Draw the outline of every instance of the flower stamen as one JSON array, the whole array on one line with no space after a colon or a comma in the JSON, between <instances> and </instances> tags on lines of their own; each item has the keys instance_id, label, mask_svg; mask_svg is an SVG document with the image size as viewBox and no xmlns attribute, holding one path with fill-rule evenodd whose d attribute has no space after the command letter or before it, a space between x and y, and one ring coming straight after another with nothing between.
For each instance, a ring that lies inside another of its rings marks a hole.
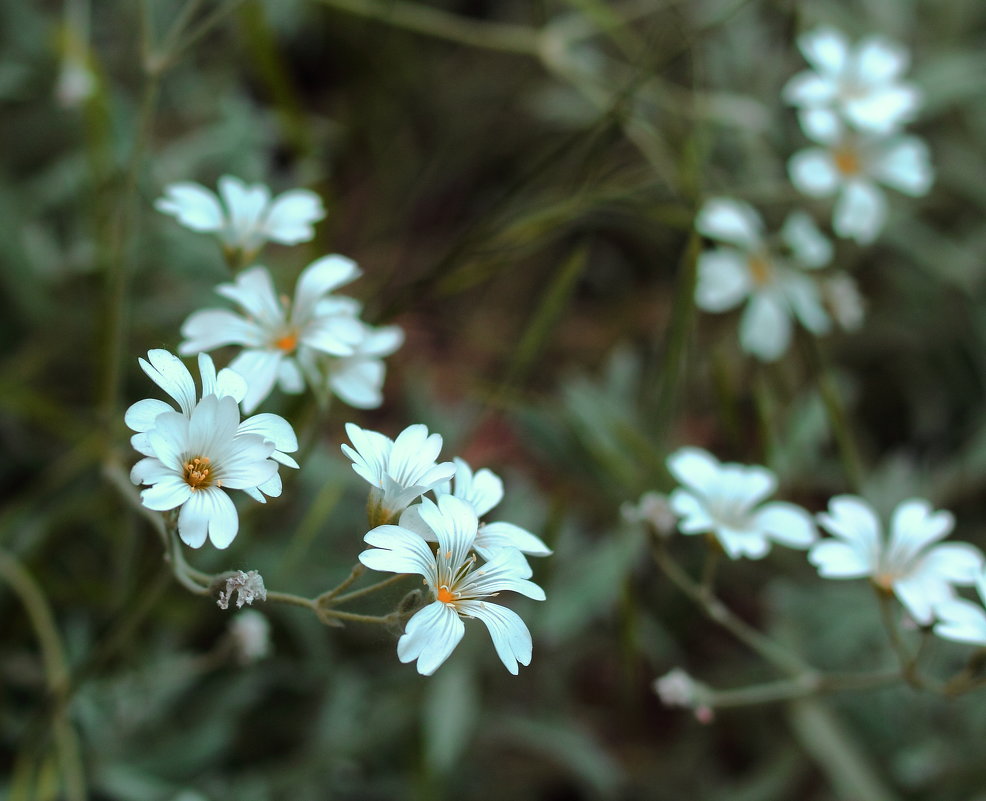
<instances>
[{"instance_id":1,"label":"flower stamen","mask_svg":"<svg viewBox=\"0 0 986 801\"><path fill-rule=\"evenodd\" d=\"M220 486L222 485L213 477L210 466L211 460L207 457L195 457L184 464L183 480L194 490L203 489L211 486L215 483Z\"/></svg>"}]
</instances>

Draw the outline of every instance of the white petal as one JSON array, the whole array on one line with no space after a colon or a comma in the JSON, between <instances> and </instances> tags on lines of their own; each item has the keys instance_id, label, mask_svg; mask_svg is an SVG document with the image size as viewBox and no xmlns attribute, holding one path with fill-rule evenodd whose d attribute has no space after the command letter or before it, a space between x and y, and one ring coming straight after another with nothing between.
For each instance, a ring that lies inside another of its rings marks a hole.
<instances>
[{"instance_id":1,"label":"white petal","mask_svg":"<svg viewBox=\"0 0 986 801\"><path fill-rule=\"evenodd\" d=\"M761 533L754 531L742 531L720 526L715 529L716 537L722 545L724 550L729 557L734 560L745 556L752 559L761 559L770 551L770 541Z\"/></svg>"},{"instance_id":2,"label":"white petal","mask_svg":"<svg viewBox=\"0 0 986 801\"><path fill-rule=\"evenodd\" d=\"M933 184L934 174L927 145L921 140L915 137L900 137L887 145L886 149L874 162L871 167L873 176L885 184L905 194L916 197L926 195Z\"/></svg>"},{"instance_id":3,"label":"white petal","mask_svg":"<svg viewBox=\"0 0 986 801\"><path fill-rule=\"evenodd\" d=\"M740 321L740 344L744 350L766 361L773 361L779 358L788 348L791 336L791 322L789 312L783 303L771 292L761 291L753 295Z\"/></svg>"},{"instance_id":4,"label":"white petal","mask_svg":"<svg viewBox=\"0 0 986 801\"><path fill-rule=\"evenodd\" d=\"M259 244L262 232L262 219L270 201L269 189L260 184L249 186L234 176L222 176L218 181L219 192L226 206L228 214L227 242L246 248L252 248Z\"/></svg>"},{"instance_id":5,"label":"white petal","mask_svg":"<svg viewBox=\"0 0 986 801\"><path fill-rule=\"evenodd\" d=\"M265 267L258 265L246 270L239 274L233 283L221 284L216 289L217 293L232 300L243 308L268 335L277 335L286 324L284 309L277 295L270 273Z\"/></svg>"},{"instance_id":6,"label":"white petal","mask_svg":"<svg viewBox=\"0 0 986 801\"><path fill-rule=\"evenodd\" d=\"M686 446L669 455L666 462L667 469L678 482L694 489L701 493L707 491L716 485L720 476L720 464L717 459L705 450L696 447Z\"/></svg>"},{"instance_id":7,"label":"white petal","mask_svg":"<svg viewBox=\"0 0 986 801\"><path fill-rule=\"evenodd\" d=\"M377 432L362 429L353 423L347 423L345 429L355 449L343 443L340 448L352 460L354 471L372 485L381 488L383 484L383 477L386 472L390 453L394 443L385 436Z\"/></svg>"},{"instance_id":8,"label":"white petal","mask_svg":"<svg viewBox=\"0 0 986 801\"><path fill-rule=\"evenodd\" d=\"M447 605L437 600L420 610L409 620L404 633L398 642L397 650L400 661L405 663L417 660L417 670L422 675L431 675L448 657L462 638L464 631L464 626L458 615Z\"/></svg>"},{"instance_id":9,"label":"white petal","mask_svg":"<svg viewBox=\"0 0 986 801\"><path fill-rule=\"evenodd\" d=\"M262 350L243 350L231 363L231 368L246 380L248 389L241 402L245 412L250 414L268 396L273 388L277 378L279 365L283 355L280 351Z\"/></svg>"},{"instance_id":10,"label":"white petal","mask_svg":"<svg viewBox=\"0 0 986 801\"><path fill-rule=\"evenodd\" d=\"M208 395L195 407L189 420L187 437L185 442L187 451L193 456L207 456L214 461L221 460L226 454L239 424L239 412L236 402L230 397L219 398L214 395Z\"/></svg>"},{"instance_id":11,"label":"white petal","mask_svg":"<svg viewBox=\"0 0 986 801\"><path fill-rule=\"evenodd\" d=\"M343 401L354 408L365 409L377 408L383 403L382 388L385 377L385 365L381 360L352 358L339 360L332 368L328 377L328 383L332 391Z\"/></svg>"},{"instance_id":12,"label":"white petal","mask_svg":"<svg viewBox=\"0 0 986 801\"><path fill-rule=\"evenodd\" d=\"M190 414L196 402L197 395L194 381L189 371L178 357L163 349L153 349L148 352L148 360L138 359L140 365L145 374L178 403L181 410L184 414Z\"/></svg>"},{"instance_id":13,"label":"white petal","mask_svg":"<svg viewBox=\"0 0 986 801\"><path fill-rule=\"evenodd\" d=\"M502 480L493 472L485 468L481 469L474 474L468 464L463 459L455 458L453 461L456 466L454 495L470 503L475 509L477 516L481 517L499 504L503 497L504 493Z\"/></svg>"},{"instance_id":14,"label":"white petal","mask_svg":"<svg viewBox=\"0 0 986 801\"><path fill-rule=\"evenodd\" d=\"M359 344L357 350L360 355L365 356L383 357L390 355L402 346L405 339L403 329L396 325L376 328L365 326L364 331L364 338Z\"/></svg>"},{"instance_id":15,"label":"white petal","mask_svg":"<svg viewBox=\"0 0 986 801\"><path fill-rule=\"evenodd\" d=\"M938 604L935 609L935 613L939 620L934 629L935 634L946 639L986 646L986 611L982 607L967 600L957 598Z\"/></svg>"},{"instance_id":16,"label":"white petal","mask_svg":"<svg viewBox=\"0 0 986 801\"><path fill-rule=\"evenodd\" d=\"M955 599L955 592L949 584L931 572L921 572L899 579L893 583L894 593L906 608L913 619L920 625L927 625L932 622L935 606Z\"/></svg>"},{"instance_id":17,"label":"white petal","mask_svg":"<svg viewBox=\"0 0 986 801\"><path fill-rule=\"evenodd\" d=\"M486 625L497 653L504 665L511 674L518 675L518 663L529 666L532 656L532 638L526 625L516 613L506 607L482 601L464 601L456 605L462 614L479 619Z\"/></svg>"},{"instance_id":18,"label":"white petal","mask_svg":"<svg viewBox=\"0 0 986 801\"><path fill-rule=\"evenodd\" d=\"M831 145L837 142L842 136L844 132L844 125L839 115L830 108L805 108L798 111L798 120L804 134L810 139L821 144Z\"/></svg>"},{"instance_id":19,"label":"white petal","mask_svg":"<svg viewBox=\"0 0 986 801\"><path fill-rule=\"evenodd\" d=\"M692 494L677 487L669 497L669 505L673 513L680 519L678 525L680 531L685 534L696 534L709 532L713 530L715 524L704 502Z\"/></svg>"},{"instance_id":20,"label":"white petal","mask_svg":"<svg viewBox=\"0 0 986 801\"><path fill-rule=\"evenodd\" d=\"M827 539L816 543L811 547L808 556L810 563L817 567L820 575L824 578L858 578L871 575L873 568L873 564L867 554L853 545L831 539Z\"/></svg>"},{"instance_id":21,"label":"white petal","mask_svg":"<svg viewBox=\"0 0 986 801\"><path fill-rule=\"evenodd\" d=\"M838 236L854 239L861 244L868 244L875 240L884 224L886 215L886 202L883 193L873 184L867 181L855 179L847 182L835 205L833 221L833 229Z\"/></svg>"},{"instance_id":22,"label":"white petal","mask_svg":"<svg viewBox=\"0 0 986 801\"><path fill-rule=\"evenodd\" d=\"M435 462L442 445L442 437L437 433L429 435L427 427L421 424L415 424L404 429L395 440L388 460L387 473L399 484L408 487L421 482L429 470L435 466Z\"/></svg>"},{"instance_id":23,"label":"white petal","mask_svg":"<svg viewBox=\"0 0 986 801\"><path fill-rule=\"evenodd\" d=\"M795 153L788 162L788 168L789 176L794 186L803 193L813 197L826 197L834 194L841 183L841 177L830 153L826 150L819 148L809 148Z\"/></svg>"},{"instance_id":24,"label":"white petal","mask_svg":"<svg viewBox=\"0 0 986 801\"><path fill-rule=\"evenodd\" d=\"M747 257L736 250L721 248L703 252L698 258L697 267L698 272L695 296L696 305L708 312L721 312L736 307L751 291L751 281Z\"/></svg>"},{"instance_id":25,"label":"white petal","mask_svg":"<svg viewBox=\"0 0 986 801\"><path fill-rule=\"evenodd\" d=\"M857 79L869 85L885 83L898 78L907 68L910 60L907 49L898 43L881 36L874 35L868 37L858 42L854 56Z\"/></svg>"},{"instance_id":26,"label":"white petal","mask_svg":"<svg viewBox=\"0 0 986 801\"><path fill-rule=\"evenodd\" d=\"M283 487L282 480L279 473L275 472L271 478L260 484L255 488L243 488L245 492L255 498L256 497L251 490L258 490L262 493L260 502L265 502L263 495L271 497L279 497L282 493Z\"/></svg>"},{"instance_id":27,"label":"white petal","mask_svg":"<svg viewBox=\"0 0 986 801\"><path fill-rule=\"evenodd\" d=\"M820 72L826 75L839 75L846 66L849 54L849 47L848 40L842 32L830 26L822 26L798 36L797 43L799 48L810 65Z\"/></svg>"},{"instance_id":28,"label":"white petal","mask_svg":"<svg viewBox=\"0 0 986 801\"><path fill-rule=\"evenodd\" d=\"M748 203L730 198L713 198L706 201L697 216L695 224L696 228L703 236L736 245L747 251L758 250L761 244L763 223L759 215Z\"/></svg>"},{"instance_id":29,"label":"white petal","mask_svg":"<svg viewBox=\"0 0 986 801\"><path fill-rule=\"evenodd\" d=\"M155 208L164 213L174 216L182 225L199 232L211 232L220 231L224 225L224 216L217 198L213 193L196 183L183 182L169 185L165 188L165 196L155 201Z\"/></svg>"},{"instance_id":30,"label":"white petal","mask_svg":"<svg viewBox=\"0 0 986 801\"><path fill-rule=\"evenodd\" d=\"M155 399L144 399L133 404L125 413L125 423L132 430L139 432L145 432L151 429L158 415L169 412L174 413L174 408L165 402Z\"/></svg>"},{"instance_id":31,"label":"white petal","mask_svg":"<svg viewBox=\"0 0 986 801\"><path fill-rule=\"evenodd\" d=\"M240 374L229 368L222 368L218 373L213 391L217 396L222 397L227 396L231 397L239 404L245 396L247 391L247 385L245 380ZM203 395L207 394L203 389Z\"/></svg>"},{"instance_id":32,"label":"white petal","mask_svg":"<svg viewBox=\"0 0 986 801\"><path fill-rule=\"evenodd\" d=\"M179 353L187 355L211 350L228 345L240 345L256 347L265 343L266 338L262 329L252 322L247 320L231 311L223 309L206 309L193 313L181 325L181 334L185 339L179 344Z\"/></svg>"},{"instance_id":33,"label":"white petal","mask_svg":"<svg viewBox=\"0 0 986 801\"><path fill-rule=\"evenodd\" d=\"M803 211L794 211L788 215L782 227L780 234L784 242L790 249L799 263L807 268L818 268L826 265L833 259L833 245L821 232L810 215Z\"/></svg>"},{"instance_id":34,"label":"white petal","mask_svg":"<svg viewBox=\"0 0 986 801\"><path fill-rule=\"evenodd\" d=\"M411 573L430 578L434 576L436 557L423 538L417 533L403 526L391 525L383 525L373 529L364 536L364 541L375 547L364 551L359 555L360 561L368 567L382 572Z\"/></svg>"},{"instance_id":35,"label":"white petal","mask_svg":"<svg viewBox=\"0 0 986 801\"><path fill-rule=\"evenodd\" d=\"M203 545L208 535L209 521L210 514L214 507L207 492L196 491L191 493L188 499L181 509L178 519L178 533L183 542L190 547L198 548Z\"/></svg>"},{"instance_id":36,"label":"white petal","mask_svg":"<svg viewBox=\"0 0 986 801\"><path fill-rule=\"evenodd\" d=\"M808 548L818 537L811 515L804 509L788 502L770 502L759 509L754 518L755 526L776 542L795 548Z\"/></svg>"},{"instance_id":37,"label":"white petal","mask_svg":"<svg viewBox=\"0 0 986 801\"><path fill-rule=\"evenodd\" d=\"M816 106L831 103L837 95L837 84L833 81L822 76L812 71L803 71L793 76L782 89L782 97L786 103L797 106Z\"/></svg>"},{"instance_id":38,"label":"white petal","mask_svg":"<svg viewBox=\"0 0 986 801\"><path fill-rule=\"evenodd\" d=\"M292 245L312 239L314 235L312 224L324 218L325 212L320 197L309 190L298 189L285 192L274 199L267 213L262 232L271 240L287 245Z\"/></svg>"},{"instance_id":39,"label":"white petal","mask_svg":"<svg viewBox=\"0 0 986 801\"><path fill-rule=\"evenodd\" d=\"M281 362L278 369L277 381L278 385L282 391L288 394L299 394L304 391L305 385L304 377L295 359L290 357L285 357Z\"/></svg>"},{"instance_id":40,"label":"white petal","mask_svg":"<svg viewBox=\"0 0 986 801\"><path fill-rule=\"evenodd\" d=\"M298 319L306 319L314 310L315 304L327 293L358 278L361 274L361 270L353 260L337 254L333 254L321 258L311 263L303 272L297 282L294 300L294 313Z\"/></svg>"},{"instance_id":41,"label":"white petal","mask_svg":"<svg viewBox=\"0 0 986 801\"><path fill-rule=\"evenodd\" d=\"M355 355L357 347L363 335L363 328L361 322L344 314L314 318L304 329L301 334L301 342L308 347L332 356L344 357Z\"/></svg>"},{"instance_id":42,"label":"white petal","mask_svg":"<svg viewBox=\"0 0 986 801\"><path fill-rule=\"evenodd\" d=\"M917 89L909 86L897 85L870 92L860 97L848 100L844 105L844 112L853 125L862 130L881 135L890 134L902 125L915 117L921 104L921 96Z\"/></svg>"},{"instance_id":43,"label":"white petal","mask_svg":"<svg viewBox=\"0 0 986 801\"><path fill-rule=\"evenodd\" d=\"M452 565L464 564L468 553L472 548L478 529L478 521L473 507L468 503L451 495L443 495L439 497L437 505L426 499L422 501L418 511L422 519L435 533L439 546L439 552L445 555Z\"/></svg>"},{"instance_id":44,"label":"white petal","mask_svg":"<svg viewBox=\"0 0 986 801\"><path fill-rule=\"evenodd\" d=\"M973 585L982 574L984 557L981 551L971 544L956 542L934 546L927 553L921 563L920 571L932 573L944 581L964 586Z\"/></svg>"},{"instance_id":45,"label":"white petal","mask_svg":"<svg viewBox=\"0 0 986 801\"><path fill-rule=\"evenodd\" d=\"M271 443L253 435L239 435L234 440L221 465L221 479L224 487L232 489L241 489L260 486L271 480L278 470L278 463L269 458L273 449Z\"/></svg>"},{"instance_id":46,"label":"white petal","mask_svg":"<svg viewBox=\"0 0 986 801\"><path fill-rule=\"evenodd\" d=\"M889 564L906 565L914 560L918 554L932 544L946 537L954 527L954 516L949 512L944 510L935 512L928 501L921 499L909 499L899 504L894 511L891 519L890 536L886 559Z\"/></svg>"},{"instance_id":47,"label":"white petal","mask_svg":"<svg viewBox=\"0 0 986 801\"><path fill-rule=\"evenodd\" d=\"M298 441L292 425L281 416L270 413L261 413L245 419L238 427L237 434L254 434L272 442L277 450L288 453L292 453L298 450Z\"/></svg>"},{"instance_id":48,"label":"white petal","mask_svg":"<svg viewBox=\"0 0 986 801\"><path fill-rule=\"evenodd\" d=\"M504 522L491 522L480 527L476 540L476 546L488 549L495 549L505 547L513 547L524 553L536 556L546 556L552 553L551 549L539 538L527 530L513 524Z\"/></svg>"},{"instance_id":49,"label":"white petal","mask_svg":"<svg viewBox=\"0 0 986 801\"><path fill-rule=\"evenodd\" d=\"M176 471L166 466L154 457L146 457L137 462L130 471L130 481L136 485L145 484L151 484L163 481L169 481L178 475Z\"/></svg>"},{"instance_id":50,"label":"white petal","mask_svg":"<svg viewBox=\"0 0 986 801\"><path fill-rule=\"evenodd\" d=\"M818 514L818 521L825 530L855 547L871 567L877 564L877 557L882 547L881 524L871 506L857 496L841 495L830 499L828 511Z\"/></svg>"},{"instance_id":51,"label":"white petal","mask_svg":"<svg viewBox=\"0 0 986 801\"><path fill-rule=\"evenodd\" d=\"M155 456L168 467L176 471L181 471L183 466L183 458L188 447L189 419L183 415L175 412L167 412L158 416L155 421L155 427L147 433L148 439Z\"/></svg>"},{"instance_id":52,"label":"white petal","mask_svg":"<svg viewBox=\"0 0 986 801\"><path fill-rule=\"evenodd\" d=\"M203 506L207 501L210 505L208 530L210 542L218 549L224 549L228 547L236 536L238 529L238 515L234 504L227 494L217 487L212 487L194 493L203 497Z\"/></svg>"},{"instance_id":53,"label":"white petal","mask_svg":"<svg viewBox=\"0 0 986 801\"><path fill-rule=\"evenodd\" d=\"M528 579L531 574L530 564L517 549L500 549L493 554L489 561L470 572L457 586L465 599L476 599L498 594L503 591L513 591L535 600L546 600L543 588Z\"/></svg>"},{"instance_id":54,"label":"white petal","mask_svg":"<svg viewBox=\"0 0 986 801\"><path fill-rule=\"evenodd\" d=\"M787 275L782 285L784 295L791 309L807 330L815 334L825 334L830 330L831 326L829 317L822 304L821 296L817 285L814 280L804 275L792 275Z\"/></svg>"},{"instance_id":55,"label":"white petal","mask_svg":"<svg viewBox=\"0 0 986 801\"><path fill-rule=\"evenodd\" d=\"M191 487L177 475L173 475L168 478L159 481L141 492L141 502L147 508L157 511L168 511L186 503L192 493Z\"/></svg>"},{"instance_id":56,"label":"white petal","mask_svg":"<svg viewBox=\"0 0 986 801\"><path fill-rule=\"evenodd\" d=\"M722 465L718 485L706 494L707 498L720 498L728 501L732 509L750 509L775 491L777 484L777 479L773 472L762 466L749 466L732 463Z\"/></svg>"}]
</instances>

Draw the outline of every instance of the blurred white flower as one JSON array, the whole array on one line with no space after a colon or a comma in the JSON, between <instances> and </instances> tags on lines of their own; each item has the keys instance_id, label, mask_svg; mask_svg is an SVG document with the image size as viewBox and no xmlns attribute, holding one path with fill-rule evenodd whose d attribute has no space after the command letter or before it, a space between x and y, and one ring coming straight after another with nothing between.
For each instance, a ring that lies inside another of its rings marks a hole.
<instances>
[{"instance_id":1,"label":"blurred white flower","mask_svg":"<svg viewBox=\"0 0 986 801\"><path fill-rule=\"evenodd\" d=\"M645 523L651 526L658 534L666 536L674 532L677 527L677 519L671 507L667 496L654 491L648 491L643 494L637 503L625 502L621 507L621 515L629 523Z\"/></svg>"},{"instance_id":2,"label":"blurred white flower","mask_svg":"<svg viewBox=\"0 0 986 801\"><path fill-rule=\"evenodd\" d=\"M852 47L843 32L829 26L823 26L799 36L798 45L812 69L796 74L783 88L783 97L786 102L799 108L799 118L803 129L810 138L839 135L843 129L843 120L856 129L877 134L891 134L915 116L921 106L921 94L915 86L900 79L909 64L909 54L904 46L882 36L869 36Z\"/></svg>"},{"instance_id":3,"label":"blurred white flower","mask_svg":"<svg viewBox=\"0 0 986 801\"><path fill-rule=\"evenodd\" d=\"M371 569L396 573L411 573L421 575L433 596L433 601L416 612L408 622L398 644L398 657L404 663L416 661L419 674L430 675L447 659L465 633L462 618L478 618L486 625L501 661L512 674L518 674L518 664L529 665L532 657L532 641L529 631L521 618L509 608L484 600L503 591L514 591L536 600L545 600L545 594L541 587L527 579L529 568L516 549L499 550L490 561L478 566L474 552L479 520L471 504L451 495L442 495L436 504L424 498L419 508L420 517L431 529L438 544L436 553L418 533L396 525L378 526L363 537L372 548L361 553L360 561Z\"/></svg>"},{"instance_id":4,"label":"blurred white flower","mask_svg":"<svg viewBox=\"0 0 986 801\"><path fill-rule=\"evenodd\" d=\"M848 133L827 137L814 137L823 146L804 149L794 154L788 162L789 176L795 187L804 194L819 198L836 196L833 214L833 229L838 236L853 239L862 244L873 242L883 227L886 217L886 199L879 183L910 196L919 197L928 193L935 179L927 145L916 136L894 135L887 137L878 137Z\"/></svg>"},{"instance_id":5,"label":"blurred white flower","mask_svg":"<svg viewBox=\"0 0 986 801\"><path fill-rule=\"evenodd\" d=\"M138 359L141 369L177 403L181 414L190 417L199 397L204 398L209 395L221 397L230 396L237 404L243 400L247 392L247 385L242 376L228 368L216 372L212 358L206 354L199 354L198 361L203 393L198 397L193 376L179 358L164 349L153 349L148 352L148 360ZM283 418L274 414L264 413L249 417L240 423L237 433L258 435L274 444L275 449L270 455L274 461L291 468L298 468L298 464L289 454L298 450L298 441L292 426ZM159 399L144 399L133 404L125 414L125 424L137 433L130 438L133 448L145 456L156 456L148 436L160 414L175 411L174 407ZM255 488L243 488L249 495L259 502L265 502L265 496L276 497L281 494L282 484L279 474L275 473L268 481Z\"/></svg>"},{"instance_id":6,"label":"blurred white flower","mask_svg":"<svg viewBox=\"0 0 986 801\"><path fill-rule=\"evenodd\" d=\"M856 281L848 274L840 272L823 279L821 286L824 301L836 323L845 330L850 332L858 330L862 326L865 316L866 303L858 288Z\"/></svg>"},{"instance_id":7,"label":"blurred white flower","mask_svg":"<svg viewBox=\"0 0 986 801\"><path fill-rule=\"evenodd\" d=\"M947 639L986 647L986 609L982 604L986 604L986 573L980 572L976 577L975 584L981 603L980 604L958 597L936 604L934 611L938 620L934 628L934 634Z\"/></svg>"},{"instance_id":8,"label":"blurred white flower","mask_svg":"<svg viewBox=\"0 0 986 801\"><path fill-rule=\"evenodd\" d=\"M270 624L265 615L255 610L249 609L236 614L230 622L228 629L236 660L243 666L261 660L271 652L270 632Z\"/></svg>"},{"instance_id":9,"label":"blurred white flower","mask_svg":"<svg viewBox=\"0 0 986 801\"><path fill-rule=\"evenodd\" d=\"M136 484L151 485L140 493L144 507L158 511L180 510L177 519L178 534L188 546L198 548L209 538L216 548L227 548L238 532L238 516L235 507L225 489L258 490L276 475L279 464L270 458L274 450L274 443L256 434L237 432L240 422L237 402L230 396L206 395L187 415L171 411L158 414L146 436L153 454L141 460L131 470L131 480Z\"/></svg>"},{"instance_id":10,"label":"blurred white flower","mask_svg":"<svg viewBox=\"0 0 986 801\"><path fill-rule=\"evenodd\" d=\"M95 75L83 58L69 55L63 61L55 84L55 95L60 105L67 108L73 108L81 105L95 94L97 83Z\"/></svg>"},{"instance_id":11,"label":"blurred white flower","mask_svg":"<svg viewBox=\"0 0 986 801\"><path fill-rule=\"evenodd\" d=\"M435 463L443 442L439 433L428 434L427 427L422 424L412 425L405 429L393 440L378 432L363 429L352 423L346 423L346 431L354 447L342 443L341 448L353 463L353 470L372 486L367 507L371 525L378 525L395 521L407 506L419 497L451 478L456 468L451 462Z\"/></svg>"},{"instance_id":12,"label":"blurred white flower","mask_svg":"<svg viewBox=\"0 0 986 801\"><path fill-rule=\"evenodd\" d=\"M218 182L219 196L197 183L183 182L166 185L164 196L156 201L155 206L159 211L175 217L180 224L195 231L218 234L227 255L240 264L248 263L266 241L292 245L314 238L313 224L324 218L325 212L320 199L314 192L302 189L290 190L272 199L269 188L261 184L249 185L232 176L222 176Z\"/></svg>"},{"instance_id":13,"label":"blurred white flower","mask_svg":"<svg viewBox=\"0 0 986 801\"><path fill-rule=\"evenodd\" d=\"M740 322L740 344L744 350L764 360L773 361L785 352L791 340L791 317L797 318L811 333L824 334L829 330L830 321L822 306L815 281L804 272L824 266L832 259L832 247L805 212L792 212L780 230L780 240L788 252L784 254L764 236L762 219L749 204L731 198L712 198L704 204L696 220L696 228L702 235L726 245L702 253L699 258L695 302L701 309L711 312L727 311L748 300Z\"/></svg>"},{"instance_id":14,"label":"blurred white flower","mask_svg":"<svg viewBox=\"0 0 986 801\"><path fill-rule=\"evenodd\" d=\"M894 593L916 622L924 626L932 622L934 606L955 597L954 585L971 585L982 568L983 557L979 550L966 543L933 544L947 536L954 526L954 518L949 511L934 511L929 501L912 498L899 504L892 514L889 542L884 536L880 521L871 506L859 497L844 495L830 499L828 512L819 514L818 521L835 539L825 539L812 546L808 558L824 578L846 579L868 577L879 589Z\"/></svg>"},{"instance_id":15,"label":"blurred white flower","mask_svg":"<svg viewBox=\"0 0 986 801\"><path fill-rule=\"evenodd\" d=\"M653 689L665 706L671 707L694 708L698 702L697 693L698 685L688 673L680 668L675 668L663 676L656 679L653 683Z\"/></svg>"},{"instance_id":16,"label":"blurred white flower","mask_svg":"<svg viewBox=\"0 0 986 801\"><path fill-rule=\"evenodd\" d=\"M375 333L358 320L353 310L359 308L347 298L330 296L331 291L357 278L361 271L351 259L338 255L330 255L317 260L304 269L297 282L293 302L277 296L270 273L265 267L255 266L239 274L233 282L219 285L216 291L242 307L243 315L224 309L204 309L190 315L180 328L185 338L179 346L179 354L192 354L228 345L240 345L244 349L229 365L246 379L249 389L243 400L244 411L251 412L268 396L276 382L284 392L299 393L304 389L306 374L317 387L324 379L314 371L316 354L353 357L360 342Z\"/></svg>"},{"instance_id":17,"label":"blurred white flower","mask_svg":"<svg viewBox=\"0 0 986 801\"><path fill-rule=\"evenodd\" d=\"M683 485L670 494L671 508L679 518L679 530L685 534L713 533L728 556L734 559L745 556L755 559L764 557L769 551L773 542L796 548L808 548L818 535L811 517L805 510L791 503L779 501L762 503L775 490L777 482L773 473L763 467L728 463L722 464L706 451L693 447L684 447L668 456L667 465L673 477Z\"/></svg>"}]
</instances>

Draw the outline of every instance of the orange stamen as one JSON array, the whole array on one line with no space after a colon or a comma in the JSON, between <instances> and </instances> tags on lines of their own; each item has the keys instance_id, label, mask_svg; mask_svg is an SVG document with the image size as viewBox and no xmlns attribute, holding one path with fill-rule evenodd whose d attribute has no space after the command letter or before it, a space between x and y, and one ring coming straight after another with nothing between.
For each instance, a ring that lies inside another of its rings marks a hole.
<instances>
[{"instance_id":1,"label":"orange stamen","mask_svg":"<svg viewBox=\"0 0 986 801\"><path fill-rule=\"evenodd\" d=\"M298 341L298 336L296 332L290 332L273 341L274 346L278 349L286 353L291 353L297 347Z\"/></svg>"},{"instance_id":2,"label":"orange stamen","mask_svg":"<svg viewBox=\"0 0 986 801\"><path fill-rule=\"evenodd\" d=\"M456 599L456 594L452 592L446 587L442 585L437 592L437 600L446 604L452 604Z\"/></svg>"},{"instance_id":3,"label":"orange stamen","mask_svg":"<svg viewBox=\"0 0 986 801\"><path fill-rule=\"evenodd\" d=\"M748 260L748 268L754 283L760 286L766 285L770 281L772 272L770 263L765 257L758 255L751 255Z\"/></svg>"},{"instance_id":4,"label":"orange stamen","mask_svg":"<svg viewBox=\"0 0 986 801\"><path fill-rule=\"evenodd\" d=\"M861 170L861 165L858 153L851 147L847 145L843 145L834 152L834 160L836 168L844 175L849 176L858 174Z\"/></svg>"}]
</instances>

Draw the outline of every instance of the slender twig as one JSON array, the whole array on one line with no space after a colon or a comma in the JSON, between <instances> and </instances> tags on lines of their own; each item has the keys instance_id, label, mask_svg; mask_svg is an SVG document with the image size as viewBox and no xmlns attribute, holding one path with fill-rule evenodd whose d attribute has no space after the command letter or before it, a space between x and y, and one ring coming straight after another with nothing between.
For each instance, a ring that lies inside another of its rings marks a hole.
<instances>
[{"instance_id":1,"label":"slender twig","mask_svg":"<svg viewBox=\"0 0 986 801\"><path fill-rule=\"evenodd\" d=\"M366 569L362 562L357 562L353 567L347 577L335 587L322 594L316 598L316 603L320 606L329 604L338 595L354 583L358 578L362 576Z\"/></svg>"},{"instance_id":2,"label":"slender twig","mask_svg":"<svg viewBox=\"0 0 986 801\"><path fill-rule=\"evenodd\" d=\"M850 674L815 674L807 673L797 677L727 690L717 690L701 685L697 692L697 703L712 708L724 708L754 705L792 700L798 698L828 694L839 692L864 690L893 685L899 683L902 677L898 669Z\"/></svg>"},{"instance_id":3,"label":"slender twig","mask_svg":"<svg viewBox=\"0 0 986 801\"><path fill-rule=\"evenodd\" d=\"M395 574L395 575L364 588L336 597L333 603L338 604L346 603L369 594L396 583L407 577L408 574Z\"/></svg>"}]
</instances>

